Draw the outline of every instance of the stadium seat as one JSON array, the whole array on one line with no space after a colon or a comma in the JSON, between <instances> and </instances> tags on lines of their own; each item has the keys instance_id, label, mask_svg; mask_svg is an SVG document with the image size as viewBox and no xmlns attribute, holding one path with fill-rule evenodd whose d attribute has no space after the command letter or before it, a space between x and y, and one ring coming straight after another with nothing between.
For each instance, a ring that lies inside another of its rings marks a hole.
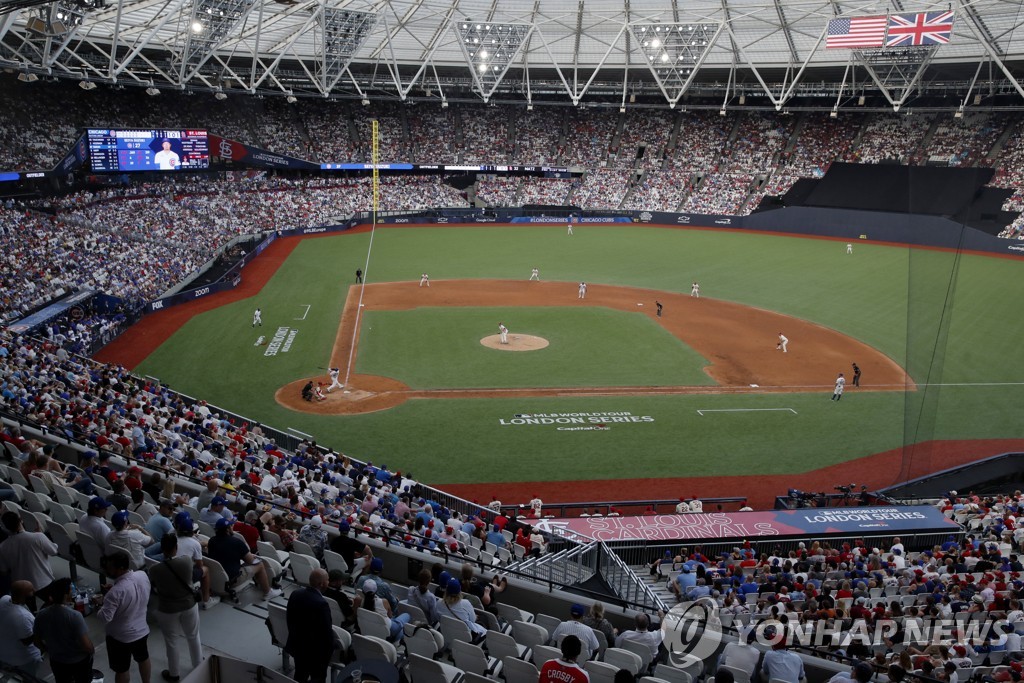
<instances>
[{"instance_id":1,"label":"stadium seat","mask_svg":"<svg viewBox=\"0 0 1024 683\"><path fill-rule=\"evenodd\" d=\"M324 560L325 568L329 571L337 569L345 573L349 573L350 569L342 556L335 552L325 548L324 553Z\"/></svg>"},{"instance_id":2,"label":"stadium seat","mask_svg":"<svg viewBox=\"0 0 1024 683\"><path fill-rule=\"evenodd\" d=\"M550 636L558 627L561 623L561 620L555 617L541 613L537 613L535 618L534 623L544 628Z\"/></svg>"},{"instance_id":3,"label":"stadium seat","mask_svg":"<svg viewBox=\"0 0 1024 683\"><path fill-rule=\"evenodd\" d=\"M359 634L353 634L352 639L352 647L356 659L384 660L392 664L397 663L397 651L394 645L385 640L371 636L366 636Z\"/></svg>"},{"instance_id":4,"label":"stadium seat","mask_svg":"<svg viewBox=\"0 0 1024 683\"><path fill-rule=\"evenodd\" d=\"M513 657L507 657L503 659L503 666L504 678L506 683L537 683L539 679L539 669L535 665L528 661Z\"/></svg>"},{"instance_id":5,"label":"stadium seat","mask_svg":"<svg viewBox=\"0 0 1024 683\"><path fill-rule=\"evenodd\" d=\"M504 662L507 657L511 657L529 661L532 656L532 652L529 646L519 643L510 635L501 632L493 631L487 635L487 648L489 654L500 659Z\"/></svg>"},{"instance_id":6,"label":"stadium seat","mask_svg":"<svg viewBox=\"0 0 1024 683\"><path fill-rule=\"evenodd\" d=\"M432 659L440 657L445 648L444 636L438 631L427 626L417 626L407 622L404 627L405 636L403 640L407 654L414 654Z\"/></svg>"},{"instance_id":7,"label":"stadium seat","mask_svg":"<svg viewBox=\"0 0 1024 683\"><path fill-rule=\"evenodd\" d=\"M692 683L693 679L690 674L668 664L660 663L654 668L653 675L656 677L667 681L670 683Z\"/></svg>"},{"instance_id":8,"label":"stadium seat","mask_svg":"<svg viewBox=\"0 0 1024 683\"><path fill-rule=\"evenodd\" d=\"M522 621L514 621L512 635L518 643L523 644L531 648L546 644L549 639L549 635L546 629L536 624L529 623Z\"/></svg>"},{"instance_id":9,"label":"stadium seat","mask_svg":"<svg viewBox=\"0 0 1024 683\"><path fill-rule=\"evenodd\" d=\"M390 636L390 624L387 617L361 607L357 609L357 621L360 633L364 635L376 637L381 639L388 640Z\"/></svg>"},{"instance_id":10,"label":"stadium seat","mask_svg":"<svg viewBox=\"0 0 1024 683\"><path fill-rule=\"evenodd\" d=\"M456 667L411 653L408 659L408 672L410 683L457 683L463 679L463 672Z\"/></svg>"},{"instance_id":11,"label":"stadium seat","mask_svg":"<svg viewBox=\"0 0 1024 683\"><path fill-rule=\"evenodd\" d=\"M457 667L467 672L472 672L482 676L496 676L500 673L502 666L501 661L495 657L488 656L481 647L471 643L457 640L450 644L453 659Z\"/></svg>"},{"instance_id":12,"label":"stadium seat","mask_svg":"<svg viewBox=\"0 0 1024 683\"><path fill-rule=\"evenodd\" d=\"M605 663L591 660L585 663L584 668L590 676L590 683L614 683L618 668Z\"/></svg>"},{"instance_id":13,"label":"stadium seat","mask_svg":"<svg viewBox=\"0 0 1024 683\"><path fill-rule=\"evenodd\" d=\"M545 645L537 645L532 647L533 654L532 659L533 663L539 668L546 662L551 660L561 658L561 653L559 648Z\"/></svg>"},{"instance_id":14,"label":"stadium seat","mask_svg":"<svg viewBox=\"0 0 1024 683\"><path fill-rule=\"evenodd\" d=\"M282 657L282 670L286 672L290 670L289 661L289 656L284 649L288 639L287 610L286 606L276 604L272 602L267 604L268 614L267 625L271 635L272 643L281 649Z\"/></svg>"},{"instance_id":15,"label":"stadium seat","mask_svg":"<svg viewBox=\"0 0 1024 683\"><path fill-rule=\"evenodd\" d=\"M619 648L609 648L605 651L603 661L620 669L626 669L632 672L634 676L639 675L644 670L641 657L635 653L625 649Z\"/></svg>"},{"instance_id":16,"label":"stadium seat","mask_svg":"<svg viewBox=\"0 0 1024 683\"><path fill-rule=\"evenodd\" d=\"M399 601L397 612L399 614L406 613L410 615L410 622L415 623L427 623L427 618L422 609L417 606L413 605L406 600Z\"/></svg>"},{"instance_id":17,"label":"stadium seat","mask_svg":"<svg viewBox=\"0 0 1024 683\"><path fill-rule=\"evenodd\" d=\"M305 586L309 585L310 576L313 570L320 568L319 562L313 557L307 556L297 553L293 553L290 557L290 565L295 581Z\"/></svg>"},{"instance_id":18,"label":"stadium seat","mask_svg":"<svg viewBox=\"0 0 1024 683\"><path fill-rule=\"evenodd\" d=\"M352 642L352 634L335 624L332 628L339 646L334 655L338 661L346 661L348 660ZM330 600L328 602L333 603L336 601Z\"/></svg>"},{"instance_id":19,"label":"stadium seat","mask_svg":"<svg viewBox=\"0 0 1024 683\"><path fill-rule=\"evenodd\" d=\"M750 683L751 679L751 672L735 667L723 665L718 669L729 671L733 674L734 679L736 683Z\"/></svg>"},{"instance_id":20,"label":"stadium seat","mask_svg":"<svg viewBox=\"0 0 1024 683\"><path fill-rule=\"evenodd\" d=\"M456 618L442 614L440 617L440 630L444 637L446 646L451 647L454 642L458 640L469 642L473 641L472 633L466 623Z\"/></svg>"}]
</instances>

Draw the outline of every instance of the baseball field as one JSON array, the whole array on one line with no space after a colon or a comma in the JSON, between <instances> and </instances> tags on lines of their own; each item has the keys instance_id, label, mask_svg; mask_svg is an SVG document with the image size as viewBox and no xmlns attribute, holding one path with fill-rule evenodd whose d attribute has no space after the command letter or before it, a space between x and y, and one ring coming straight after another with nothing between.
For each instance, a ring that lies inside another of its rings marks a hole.
<instances>
[{"instance_id":1,"label":"baseball field","mask_svg":"<svg viewBox=\"0 0 1024 683\"><path fill-rule=\"evenodd\" d=\"M371 237L366 229L331 236L280 239L245 269L240 288L151 315L99 356L161 379L173 387L275 427L296 429L354 457L385 464L470 499L521 502L536 494L548 501L623 500L656 497L745 495L762 506L790 486L816 491L851 482L877 487L1024 445L1024 364L1019 362L1019 340L1024 339L1024 305L1017 285L1024 277L1024 260L857 241L848 255L845 241L735 231L632 226L580 226L570 238L562 226L487 226L378 228ZM326 368L338 366L347 386L311 403L299 396L306 381L330 383ZM848 379L842 401L830 401L839 372ZM498 323L509 328L509 345L497 344ZM851 386L854 361L863 371L860 387ZM355 285L355 269L365 269L366 288ZM263 327L252 327L254 309L262 308ZM780 331L789 339L786 353L776 347ZM700 299L689 296L693 281L700 282ZM430 287L418 286L422 272L430 273ZM539 268L540 282L528 281L532 268ZM586 299L579 298L579 282L587 282Z\"/></svg>"}]
</instances>

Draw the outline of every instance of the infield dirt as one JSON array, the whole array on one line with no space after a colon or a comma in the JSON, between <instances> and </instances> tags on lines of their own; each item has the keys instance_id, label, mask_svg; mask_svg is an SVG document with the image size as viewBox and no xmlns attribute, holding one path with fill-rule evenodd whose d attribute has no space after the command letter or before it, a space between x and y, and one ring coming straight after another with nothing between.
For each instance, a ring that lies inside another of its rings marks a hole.
<instances>
[{"instance_id":1,"label":"infield dirt","mask_svg":"<svg viewBox=\"0 0 1024 683\"><path fill-rule=\"evenodd\" d=\"M873 378L870 390L913 390L913 383L901 367L878 350L834 330L782 314L724 301L656 290L596 285L589 286L586 299L578 299L576 283L499 280L432 281L430 288L419 288L415 282L366 284L362 299L365 311L406 310L425 306L502 307L599 306L647 315L710 362L706 371L718 386L655 386L563 387L413 390L396 378L351 374L345 391L331 392L323 402L308 402L301 399L301 388L308 380L330 382L326 376L300 378L280 388L274 396L279 404L294 410L319 414L356 414L388 409L411 399L611 395L632 396L710 393L750 393L820 391L831 386L839 372L847 372L854 361ZM345 377L349 358L358 355L358 334L353 335L358 316L359 286L350 287L332 353L331 366L340 367ZM775 348L780 331L790 340L787 353ZM656 316L655 300L663 304L662 316ZM355 338L355 355L350 353Z\"/></svg>"}]
</instances>

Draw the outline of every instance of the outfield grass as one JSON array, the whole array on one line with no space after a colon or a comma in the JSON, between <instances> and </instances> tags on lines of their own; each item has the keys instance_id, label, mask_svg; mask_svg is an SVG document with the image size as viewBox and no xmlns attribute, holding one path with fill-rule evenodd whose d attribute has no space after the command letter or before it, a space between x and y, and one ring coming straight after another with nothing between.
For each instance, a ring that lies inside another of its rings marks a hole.
<instances>
[{"instance_id":1,"label":"outfield grass","mask_svg":"<svg viewBox=\"0 0 1024 683\"><path fill-rule=\"evenodd\" d=\"M601 308L444 308L427 307L404 311L369 311L361 324L357 369L358 373L389 376L417 389L454 388L714 385L713 380L701 370L709 363L647 316ZM501 351L483 346L479 339L495 334L497 321L506 321L511 335L527 334L546 338L550 346L530 353Z\"/></svg>"},{"instance_id":2,"label":"outfield grass","mask_svg":"<svg viewBox=\"0 0 1024 683\"><path fill-rule=\"evenodd\" d=\"M274 403L273 391L328 364L346 289L365 257L368 234L348 235L304 241L257 297L197 316L139 367L180 389L281 428L295 427L356 456L414 469L427 482L537 478L533 473L490 467L482 456L514 455L524 468L539 464L550 478L622 477L622 456L629 456L630 477L801 471L932 438L1024 438L1019 409L1024 363L1017 362L1019 340L1024 338L1024 303L1016 293L1024 263L1015 260L858 243L852 256L837 241L719 231L635 227L580 227L570 239L560 227L491 227L380 229L375 238L368 281L416 280L424 270L433 278L525 278L537 266L543 280L581 281L688 292L691 281L700 281L703 296L739 302L814 321L875 346L908 369L916 382L932 384L910 394L857 392L836 406L820 395L554 399L467 401L412 401L389 412L352 417L321 417L290 412ZM482 376L504 377L505 386L513 386L518 373L448 356L449 323L438 322L431 334L443 348L427 348L413 335L364 337L359 370L375 369L421 387L460 374L458 385ZM654 416L656 422L592 433L500 426L498 419L523 412L570 411L618 410ZM544 351L518 355L552 383L583 385L578 376L614 369L578 370L595 340L589 340L571 360L542 367ZM258 334L271 335L278 325L299 331L289 351L268 358L254 343ZM700 418L695 410L705 407L792 406L799 415L736 413L737 417ZM700 372L698 359L684 367L657 367L661 383L695 384L694 379L668 381L669 373ZM374 312L371 326L404 327L399 318ZM610 350L634 343L610 333L599 335ZM254 332L250 326L252 309L262 307L266 327ZM489 333L495 319L489 310L482 331L470 320L474 339ZM653 369L633 367L627 374L648 377ZM307 319L295 321L309 304Z\"/></svg>"}]
</instances>

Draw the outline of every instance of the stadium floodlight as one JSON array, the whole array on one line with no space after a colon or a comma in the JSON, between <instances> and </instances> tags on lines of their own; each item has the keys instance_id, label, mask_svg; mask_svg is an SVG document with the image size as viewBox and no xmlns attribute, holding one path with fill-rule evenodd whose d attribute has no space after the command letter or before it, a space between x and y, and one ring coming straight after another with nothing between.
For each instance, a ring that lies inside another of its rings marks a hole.
<instances>
[{"instance_id":1,"label":"stadium floodlight","mask_svg":"<svg viewBox=\"0 0 1024 683\"><path fill-rule=\"evenodd\" d=\"M152 96L156 96L160 94L160 90L156 88L151 86L152 87L148 87L145 91L147 95Z\"/></svg>"},{"instance_id":2,"label":"stadium floodlight","mask_svg":"<svg viewBox=\"0 0 1024 683\"><path fill-rule=\"evenodd\" d=\"M286 102L290 104L293 104L297 102L297 98L292 95L288 95L286 98Z\"/></svg>"},{"instance_id":3,"label":"stadium floodlight","mask_svg":"<svg viewBox=\"0 0 1024 683\"><path fill-rule=\"evenodd\" d=\"M528 103L527 106L527 111L533 111L533 105L532 103Z\"/></svg>"},{"instance_id":4,"label":"stadium floodlight","mask_svg":"<svg viewBox=\"0 0 1024 683\"><path fill-rule=\"evenodd\" d=\"M445 109L448 108L448 104L447 100L442 100L441 105L441 107Z\"/></svg>"},{"instance_id":5,"label":"stadium floodlight","mask_svg":"<svg viewBox=\"0 0 1024 683\"><path fill-rule=\"evenodd\" d=\"M624 106L620 106L619 111L621 113L626 113L626 107Z\"/></svg>"},{"instance_id":6,"label":"stadium floodlight","mask_svg":"<svg viewBox=\"0 0 1024 683\"><path fill-rule=\"evenodd\" d=\"M725 108L723 108L719 110L720 117L721 116L726 116L727 112Z\"/></svg>"},{"instance_id":7,"label":"stadium floodlight","mask_svg":"<svg viewBox=\"0 0 1024 683\"><path fill-rule=\"evenodd\" d=\"M317 19L322 29L321 49L322 59L317 80L321 91L325 93L330 92L342 77L352 60L374 30L381 18L374 13L325 7L317 14Z\"/></svg>"},{"instance_id":8,"label":"stadium floodlight","mask_svg":"<svg viewBox=\"0 0 1024 683\"><path fill-rule=\"evenodd\" d=\"M458 44L473 75L473 80L486 102L493 94L513 62L517 59L533 30L533 24L507 24L495 25L464 22L454 26L459 38Z\"/></svg>"},{"instance_id":9,"label":"stadium floodlight","mask_svg":"<svg viewBox=\"0 0 1024 683\"><path fill-rule=\"evenodd\" d=\"M78 83L80 88L87 91L95 89L97 87L95 83L88 81L83 80Z\"/></svg>"},{"instance_id":10,"label":"stadium floodlight","mask_svg":"<svg viewBox=\"0 0 1024 683\"><path fill-rule=\"evenodd\" d=\"M364 106L368 106L370 105L370 101L367 97L363 97L361 101L362 105Z\"/></svg>"},{"instance_id":11,"label":"stadium floodlight","mask_svg":"<svg viewBox=\"0 0 1024 683\"><path fill-rule=\"evenodd\" d=\"M216 92L214 95L215 99L222 101L227 99L227 95L223 92Z\"/></svg>"},{"instance_id":12,"label":"stadium floodlight","mask_svg":"<svg viewBox=\"0 0 1024 683\"><path fill-rule=\"evenodd\" d=\"M688 24L634 23L627 26L634 40L630 43L643 54L643 60L650 70L663 94L670 104L676 104L684 93L709 52L713 48L722 28L722 23L708 23Z\"/></svg>"},{"instance_id":13,"label":"stadium floodlight","mask_svg":"<svg viewBox=\"0 0 1024 683\"><path fill-rule=\"evenodd\" d=\"M181 83L189 81L210 58L213 54L245 19L256 4L255 0L194 0L184 49L179 60L175 60L175 66Z\"/></svg>"},{"instance_id":14,"label":"stadium floodlight","mask_svg":"<svg viewBox=\"0 0 1024 683\"><path fill-rule=\"evenodd\" d=\"M962 104L955 113L954 111L954 118L958 119L962 119L964 114L964 109Z\"/></svg>"},{"instance_id":15,"label":"stadium floodlight","mask_svg":"<svg viewBox=\"0 0 1024 683\"><path fill-rule=\"evenodd\" d=\"M831 117L830 118L834 119L838 118L838 112L836 109L832 109L829 115Z\"/></svg>"}]
</instances>

